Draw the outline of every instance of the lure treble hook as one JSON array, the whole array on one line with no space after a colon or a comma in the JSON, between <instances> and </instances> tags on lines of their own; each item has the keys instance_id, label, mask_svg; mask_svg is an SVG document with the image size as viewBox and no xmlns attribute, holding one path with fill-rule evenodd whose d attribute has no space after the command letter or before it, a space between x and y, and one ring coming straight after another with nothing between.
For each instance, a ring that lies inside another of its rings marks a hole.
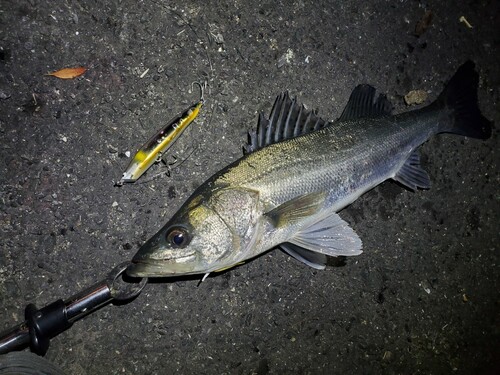
<instances>
[{"instance_id":1,"label":"lure treble hook","mask_svg":"<svg viewBox=\"0 0 500 375\"><path fill-rule=\"evenodd\" d=\"M204 103L204 91L206 90L207 86L207 81L205 81L202 83L201 83L197 81L191 83L191 90L193 90L194 85L198 85L198 86L200 90L200 102L203 103Z\"/></svg>"}]
</instances>

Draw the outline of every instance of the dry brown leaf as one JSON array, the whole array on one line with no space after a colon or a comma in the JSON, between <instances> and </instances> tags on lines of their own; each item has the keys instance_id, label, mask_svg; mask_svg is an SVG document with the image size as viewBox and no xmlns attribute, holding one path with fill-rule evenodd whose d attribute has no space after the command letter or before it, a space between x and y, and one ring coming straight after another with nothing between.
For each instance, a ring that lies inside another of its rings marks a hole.
<instances>
[{"instance_id":1,"label":"dry brown leaf","mask_svg":"<svg viewBox=\"0 0 500 375\"><path fill-rule=\"evenodd\" d=\"M83 67L77 67L75 68L65 68L54 72L48 73L46 74L48 75L63 79L72 79L77 77L81 75L86 72L87 68Z\"/></svg>"},{"instance_id":2,"label":"dry brown leaf","mask_svg":"<svg viewBox=\"0 0 500 375\"><path fill-rule=\"evenodd\" d=\"M404 96L404 98L406 105L415 105L422 104L426 100L428 95L426 91L422 90L412 90Z\"/></svg>"}]
</instances>

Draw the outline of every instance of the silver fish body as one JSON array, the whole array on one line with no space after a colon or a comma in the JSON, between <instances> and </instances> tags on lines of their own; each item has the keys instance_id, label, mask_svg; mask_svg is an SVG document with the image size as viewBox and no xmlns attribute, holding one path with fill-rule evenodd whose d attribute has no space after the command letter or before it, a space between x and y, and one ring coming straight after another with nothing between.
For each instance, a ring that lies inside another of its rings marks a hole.
<instances>
[{"instance_id":1,"label":"silver fish body","mask_svg":"<svg viewBox=\"0 0 500 375\"><path fill-rule=\"evenodd\" d=\"M145 277L203 273L224 270L278 246L294 257L313 267L320 269L325 268L326 256L356 255L361 253L362 243L358 236L337 213L367 191L388 179L394 179L411 189L430 188L429 177L420 166L417 148L436 133L449 132L485 139L491 133L491 125L480 113L476 102L477 74L472 63L466 63L458 71L436 102L425 108L392 116L388 114L388 102L381 97L376 101L371 87L359 86L354 92L341 118L332 124L320 124L319 119L283 95L277 100L269 120L257 130L250 148L251 152L213 176L197 189L174 217L139 250L127 272L131 275Z\"/></svg>"}]
</instances>

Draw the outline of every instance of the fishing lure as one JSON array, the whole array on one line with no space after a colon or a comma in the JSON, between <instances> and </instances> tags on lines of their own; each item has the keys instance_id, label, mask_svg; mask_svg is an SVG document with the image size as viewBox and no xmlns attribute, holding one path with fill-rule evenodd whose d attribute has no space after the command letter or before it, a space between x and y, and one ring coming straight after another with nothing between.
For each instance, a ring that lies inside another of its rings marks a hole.
<instances>
[{"instance_id":1,"label":"fishing lure","mask_svg":"<svg viewBox=\"0 0 500 375\"><path fill-rule=\"evenodd\" d=\"M136 153L124 173L119 183L120 185L126 182L134 182L141 177L144 172L153 164L161 159L162 154L176 141L183 132L198 115L200 110L204 103L202 86L200 86L202 92L200 100L172 119L163 127L156 132Z\"/></svg>"}]
</instances>

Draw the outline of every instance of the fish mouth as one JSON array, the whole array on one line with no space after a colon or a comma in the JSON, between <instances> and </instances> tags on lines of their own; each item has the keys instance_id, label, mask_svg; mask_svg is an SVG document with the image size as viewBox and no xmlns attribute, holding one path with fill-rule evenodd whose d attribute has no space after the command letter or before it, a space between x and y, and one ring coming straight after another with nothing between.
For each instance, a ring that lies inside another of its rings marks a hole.
<instances>
[{"instance_id":1,"label":"fish mouth","mask_svg":"<svg viewBox=\"0 0 500 375\"><path fill-rule=\"evenodd\" d=\"M132 264L127 267L126 272L130 277L161 277L176 276L193 273L194 267L194 261L196 258L195 252L181 257L161 259L150 259L152 258L145 259L138 255L137 253L132 260Z\"/></svg>"}]
</instances>

